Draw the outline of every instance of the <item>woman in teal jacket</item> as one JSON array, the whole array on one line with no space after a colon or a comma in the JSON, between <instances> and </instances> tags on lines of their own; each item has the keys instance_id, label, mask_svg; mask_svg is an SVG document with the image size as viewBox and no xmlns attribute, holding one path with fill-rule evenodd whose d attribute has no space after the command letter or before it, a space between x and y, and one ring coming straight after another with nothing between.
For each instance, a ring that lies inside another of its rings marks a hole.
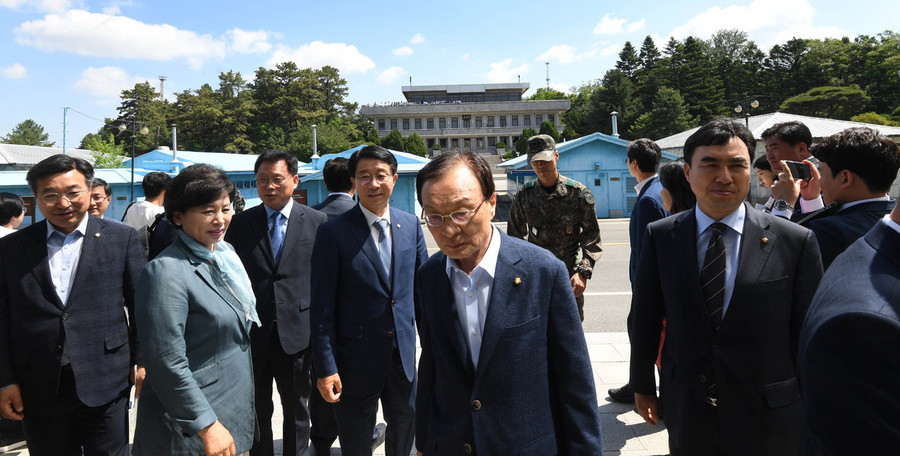
<instances>
[{"instance_id":1,"label":"woman in teal jacket","mask_svg":"<svg viewBox=\"0 0 900 456\"><path fill-rule=\"evenodd\" d=\"M234 186L220 169L205 165L193 165L184 170L168 184L164 203L167 216L180 231L177 240L147 266L137 286L136 299L136 322L144 356L147 375L140 398L133 452L137 455L233 455L248 452L253 443L256 426L249 334L251 323L258 323L252 291L247 275L233 248L222 240L231 219L231 202L235 193Z\"/></svg>"}]
</instances>

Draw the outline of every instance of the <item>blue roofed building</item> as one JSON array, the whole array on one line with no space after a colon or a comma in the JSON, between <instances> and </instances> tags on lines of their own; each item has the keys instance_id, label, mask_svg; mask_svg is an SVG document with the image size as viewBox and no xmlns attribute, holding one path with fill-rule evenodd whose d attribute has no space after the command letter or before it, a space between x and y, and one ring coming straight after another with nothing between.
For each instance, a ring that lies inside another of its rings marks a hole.
<instances>
[{"instance_id":1,"label":"blue roofed building","mask_svg":"<svg viewBox=\"0 0 900 456\"><path fill-rule=\"evenodd\" d=\"M562 175L580 182L589 188L595 197L595 207L598 218L606 218L629 217L637 195L634 189L637 182L630 174L627 167L627 147L629 142L618 137L598 133L594 133L577 139L556 144L559 152L558 170ZM497 165L498 169L504 169L507 177L507 191L510 198L514 200L519 189L527 183L536 179L536 175L527 160L527 156L523 155ZM664 152L663 161L678 159L676 155Z\"/></svg>"}]
</instances>

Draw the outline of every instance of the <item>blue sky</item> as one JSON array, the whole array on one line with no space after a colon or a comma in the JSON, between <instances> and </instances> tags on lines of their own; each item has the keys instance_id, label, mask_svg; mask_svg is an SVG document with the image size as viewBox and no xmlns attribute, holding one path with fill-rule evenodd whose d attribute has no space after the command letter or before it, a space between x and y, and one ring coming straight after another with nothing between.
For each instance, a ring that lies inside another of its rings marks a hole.
<instances>
[{"instance_id":1,"label":"blue sky","mask_svg":"<svg viewBox=\"0 0 900 456\"><path fill-rule=\"evenodd\" d=\"M51 140L62 146L63 106L73 108L68 117L67 146L77 147L82 137L102 126L96 119L115 116L121 90L148 79L158 89L160 75L166 75L165 95L174 102L174 93L199 88L204 82L217 86L219 72L235 70L251 81L256 69L292 59L302 68L335 65L349 84L349 100L364 104L402 100L400 86L433 84L516 82L518 78L532 85L527 96L546 83L546 62L550 62L550 85L563 91L600 77L614 65L623 43L630 40L638 49L645 36L652 35L661 48L671 35L681 39L691 34L705 39L720 28L743 29L764 51L793 37L814 38L872 35L892 28L894 0L858 0L849 5L835 0L697 0L689 2L511 1L395 2L257 0L253 1L163 0L0 0L0 136L28 117L44 126Z\"/></svg>"}]
</instances>

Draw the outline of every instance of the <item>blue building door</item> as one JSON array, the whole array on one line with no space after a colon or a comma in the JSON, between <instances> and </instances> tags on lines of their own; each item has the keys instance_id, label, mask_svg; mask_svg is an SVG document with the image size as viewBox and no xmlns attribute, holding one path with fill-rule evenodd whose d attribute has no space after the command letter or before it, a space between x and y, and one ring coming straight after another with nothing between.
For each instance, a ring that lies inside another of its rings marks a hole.
<instances>
[{"instance_id":1,"label":"blue building door","mask_svg":"<svg viewBox=\"0 0 900 456\"><path fill-rule=\"evenodd\" d=\"M598 218L609 218L609 200L607 192L608 187L607 183L608 177L607 173L603 173L595 174L588 174L589 182L586 183L591 191L595 198L595 207Z\"/></svg>"},{"instance_id":2,"label":"blue building door","mask_svg":"<svg viewBox=\"0 0 900 456\"><path fill-rule=\"evenodd\" d=\"M609 182L607 186L608 201L609 207L609 213L607 217L614 218L625 217L626 202L625 181L622 172L609 172Z\"/></svg>"}]
</instances>

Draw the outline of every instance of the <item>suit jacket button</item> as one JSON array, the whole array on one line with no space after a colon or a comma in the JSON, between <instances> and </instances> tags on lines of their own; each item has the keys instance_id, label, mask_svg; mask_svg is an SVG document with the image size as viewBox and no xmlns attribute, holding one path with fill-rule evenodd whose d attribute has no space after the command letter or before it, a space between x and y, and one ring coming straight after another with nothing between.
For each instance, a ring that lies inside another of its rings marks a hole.
<instances>
[{"instance_id":1,"label":"suit jacket button","mask_svg":"<svg viewBox=\"0 0 900 456\"><path fill-rule=\"evenodd\" d=\"M472 403L472 407L473 411L478 411L480 410L482 405L480 401L478 400L474 400Z\"/></svg>"},{"instance_id":2,"label":"suit jacket button","mask_svg":"<svg viewBox=\"0 0 900 456\"><path fill-rule=\"evenodd\" d=\"M387 334L388 337L392 337L394 336L394 332L392 331L388 331Z\"/></svg>"},{"instance_id":3,"label":"suit jacket button","mask_svg":"<svg viewBox=\"0 0 900 456\"><path fill-rule=\"evenodd\" d=\"M57 353L61 353L63 350L63 346L61 345L57 345L56 347L56 351Z\"/></svg>"},{"instance_id":4,"label":"suit jacket button","mask_svg":"<svg viewBox=\"0 0 900 456\"><path fill-rule=\"evenodd\" d=\"M69 317L68 313L66 312L65 311L62 315L62 320L67 320Z\"/></svg>"},{"instance_id":5,"label":"suit jacket button","mask_svg":"<svg viewBox=\"0 0 900 456\"><path fill-rule=\"evenodd\" d=\"M396 300L392 300L391 305L393 307L395 307L397 304Z\"/></svg>"},{"instance_id":6,"label":"suit jacket button","mask_svg":"<svg viewBox=\"0 0 900 456\"><path fill-rule=\"evenodd\" d=\"M705 375L701 374L700 376L699 374L699 381L702 383L706 383L707 381L707 377Z\"/></svg>"},{"instance_id":7,"label":"suit jacket button","mask_svg":"<svg viewBox=\"0 0 900 456\"><path fill-rule=\"evenodd\" d=\"M465 454L473 454L473 449L471 445L467 443L463 445L463 447Z\"/></svg>"}]
</instances>

